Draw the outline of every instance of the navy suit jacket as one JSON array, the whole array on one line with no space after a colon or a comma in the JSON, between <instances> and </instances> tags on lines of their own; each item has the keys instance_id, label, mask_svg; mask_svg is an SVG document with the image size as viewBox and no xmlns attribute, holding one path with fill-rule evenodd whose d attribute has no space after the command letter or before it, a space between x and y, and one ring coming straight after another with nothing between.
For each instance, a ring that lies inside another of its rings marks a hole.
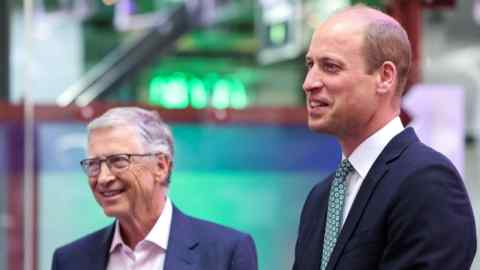
<instances>
[{"instance_id":1,"label":"navy suit jacket","mask_svg":"<svg viewBox=\"0 0 480 270\"><path fill-rule=\"evenodd\" d=\"M164 270L257 270L257 260L256 251L253 239L248 235L219 225L187 216L180 212L177 208L173 206L172 222L164 266ZM111 225L57 249L53 255L52 270L105 270L108 262L110 246L113 238L114 226Z\"/></svg>"},{"instance_id":2,"label":"navy suit jacket","mask_svg":"<svg viewBox=\"0 0 480 270\"><path fill-rule=\"evenodd\" d=\"M473 212L463 183L456 169L447 158L420 142L412 128L408 128L393 138L375 161L364 181L355 199L338 239L326 270L459 270L470 269L476 250L476 236ZM320 270L328 195L333 176L329 176L326 180L319 183L312 189L304 205L300 220L299 232L295 252L294 270Z\"/></svg>"}]
</instances>

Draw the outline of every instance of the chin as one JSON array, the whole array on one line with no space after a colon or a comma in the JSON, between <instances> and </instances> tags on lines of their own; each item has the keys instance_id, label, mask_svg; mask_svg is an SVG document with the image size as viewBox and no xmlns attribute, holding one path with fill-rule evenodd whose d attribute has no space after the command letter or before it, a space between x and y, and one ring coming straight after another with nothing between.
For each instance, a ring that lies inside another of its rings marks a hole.
<instances>
[{"instance_id":1,"label":"chin","mask_svg":"<svg viewBox=\"0 0 480 270\"><path fill-rule=\"evenodd\" d=\"M106 206L108 207L103 207L104 214L109 217L117 218L117 219L125 215L126 211L120 207L118 206Z\"/></svg>"},{"instance_id":2,"label":"chin","mask_svg":"<svg viewBox=\"0 0 480 270\"><path fill-rule=\"evenodd\" d=\"M326 133L330 133L327 131L329 130L328 123L324 122L326 121L319 120L315 120L309 119L308 122L309 129L316 132Z\"/></svg>"},{"instance_id":3,"label":"chin","mask_svg":"<svg viewBox=\"0 0 480 270\"><path fill-rule=\"evenodd\" d=\"M320 133L328 135L335 137L339 136L338 135L338 132L334 131L336 130L330 126L313 125L309 125L310 130L314 131L312 132Z\"/></svg>"}]
</instances>

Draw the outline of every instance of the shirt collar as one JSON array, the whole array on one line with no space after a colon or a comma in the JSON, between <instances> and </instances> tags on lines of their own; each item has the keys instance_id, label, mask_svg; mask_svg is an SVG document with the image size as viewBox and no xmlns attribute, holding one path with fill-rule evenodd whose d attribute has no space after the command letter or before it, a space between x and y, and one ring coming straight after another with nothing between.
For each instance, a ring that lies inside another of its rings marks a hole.
<instances>
[{"instance_id":1,"label":"shirt collar","mask_svg":"<svg viewBox=\"0 0 480 270\"><path fill-rule=\"evenodd\" d=\"M163 210L160 216L157 220L154 226L150 232L149 232L144 240L148 241L160 247L164 250L167 250L169 236L170 232L170 228L172 219L172 204L169 198L167 196L165 205ZM120 233L119 223L117 219L115 226L115 230L111 246L109 252L111 253L119 246L126 246Z\"/></svg>"},{"instance_id":2,"label":"shirt collar","mask_svg":"<svg viewBox=\"0 0 480 270\"><path fill-rule=\"evenodd\" d=\"M360 178L365 178L368 172L373 165L375 161L380 154L393 137L402 132L404 128L399 117L396 117L389 122L389 123L379 130L373 134L360 144L352 153L348 159L354 168L357 173L362 177ZM342 159L346 157L343 154Z\"/></svg>"}]
</instances>

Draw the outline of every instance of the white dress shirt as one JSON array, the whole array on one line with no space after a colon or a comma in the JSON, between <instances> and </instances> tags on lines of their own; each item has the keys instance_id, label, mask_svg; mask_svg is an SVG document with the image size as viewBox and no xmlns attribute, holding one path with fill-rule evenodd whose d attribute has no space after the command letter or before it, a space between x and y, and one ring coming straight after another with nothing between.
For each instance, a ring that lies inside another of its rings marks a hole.
<instances>
[{"instance_id":1,"label":"white dress shirt","mask_svg":"<svg viewBox=\"0 0 480 270\"><path fill-rule=\"evenodd\" d=\"M370 136L357 147L348 158L350 162L355 170L346 177L346 195L343 215L342 226L345 222L349 212L363 182L369 171L378 157L393 137L402 132L404 128L399 117L396 117L382 128ZM342 160L346 158L342 153Z\"/></svg>"},{"instance_id":2,"label":"white dress shirt","mask_svg":"<svg viewBox=\"0 0 480 270\"><path fill-rule=\"evenodd\" d=\"M168 196L165 205L160 217L159 217L151 231L147 235L145 239L139 242L133 250L125 244L120 233L119 222L116 222L114 235L110 249L110 256L107 267L107 270L139 270L164 269L165 254L167 249L172 217L172 205Z\"/></svg>"}]
</instances>

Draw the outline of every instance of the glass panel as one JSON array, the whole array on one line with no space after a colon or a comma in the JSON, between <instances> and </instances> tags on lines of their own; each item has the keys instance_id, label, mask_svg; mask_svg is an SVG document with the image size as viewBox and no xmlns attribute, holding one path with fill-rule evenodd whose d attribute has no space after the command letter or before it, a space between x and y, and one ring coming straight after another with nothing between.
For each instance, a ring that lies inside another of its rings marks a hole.
<instances>
[{"instance_id":1,"label":"glass panel","mask_svg":"<svg viewBox=\"0 0 480 270\"><path fill-rule=\"evenodd\" d=\"M122 18L126 16L118 16L121 12L116 10L116 5L105 5L102 1L90 0L37 0L33 4L32 33L31 40L35 44L28 64L32 66L32 80L36 88L31 97L36 103L47 104L55 104L56 100L66 89L79 80L91 69L126 40L136 34L141 33L142 29L135 31L119 31L115 18ZM28 1L14 0L12 4L11 25L11 91L10 100L16 103L21 103L23 96L25 59L27 46L25 39L25 18L23 3ZM136 7L136 12L147 11L153 11L164 7L168 1L139 1L142 6L144 2L150 5ZM123 0L119 2L138 2Z\"/></svg>"},{"instance_id":2,"label":"glass panel","mask_svg":"<svg viewBox=\"0 0 480 270\"><path fill-rule=\"evenodd\" d=\"M54 249L100 228L112 221L103 215L101 208L97 205L90 192L86 178L78 162L85 157L85 125L77 124L58 123L60 124L40 124L38 133L39 150L38 154L39 162L38 180L39 186L38 233L39 270L49 270Z\"/></svg>"},{"instance_id":3,"label":"glass panel","mask_svg":"<svg viewBox=\"0 0 480 270\"><path fill-rule=\"evenodd\" d=\"M334 169L340 158L339 148L333 138L314 134L303 125L255 125L229 124L218 126L201 123L195 124L172 124L175 141L176 153L170 193L173 202L183 211L194 216L223 224L251 233L257 245L260 269L282 269L293 263L293 253L300 210L307 194L312 186ZM40 125L39 133L40 155L40 168L39 175L40 191L39 234L40 270L49 270L53 249L113 222L106 218L91 194L86 179L78 163L84 157L85 133L83 124L45 124Z\"/></svg>"}]
</instances>

